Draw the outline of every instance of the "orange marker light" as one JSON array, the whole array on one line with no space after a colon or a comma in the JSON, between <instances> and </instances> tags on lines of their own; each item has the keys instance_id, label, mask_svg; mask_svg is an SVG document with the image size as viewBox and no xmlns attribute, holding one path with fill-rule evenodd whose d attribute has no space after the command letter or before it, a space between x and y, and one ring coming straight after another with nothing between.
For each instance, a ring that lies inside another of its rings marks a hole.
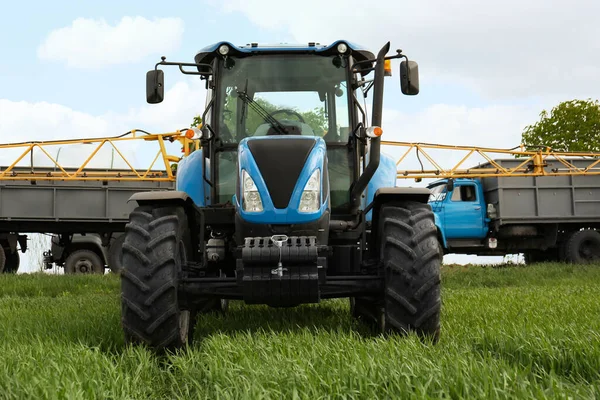
<instances>
[{"instance_id":1,"label":"orange marker light","mask_svg":"<svg viewBox=\"0 0 600 400\"><path fill-rule=\"evenodd\" d=\"M372 138L376 138L381 136L383 132L382 128L378 126L374 126L367 128L366 131L367 136Z\"/></svg>"},{"instance_id":2,"label":"orange marker light","mask_svg":"<svg viewBox=\"0 0 600 400\"><path fill-rule=\"evenodd\" d=\"M384 63L384 72L385 70L384 76L392 76L391 60L385 60Z\"/></svg>"},{"instance_id":3,"label":"orange marker light","mask_svg":"<svg viewBox=\"0 0 600 400\"><path fill-rule=\"evenodd\" d=\"M193 139L193 138L195 134L194 130L192 129L187 129L185 133L185 137L189 139Z\"/></svg>"}]
</instances>

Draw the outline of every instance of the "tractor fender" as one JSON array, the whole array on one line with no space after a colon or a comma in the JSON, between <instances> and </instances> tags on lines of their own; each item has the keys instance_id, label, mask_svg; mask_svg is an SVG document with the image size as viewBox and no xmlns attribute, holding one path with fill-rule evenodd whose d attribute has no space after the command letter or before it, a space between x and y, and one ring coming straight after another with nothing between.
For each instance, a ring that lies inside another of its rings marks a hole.
<instances>
[{"instance_id":1,"label":"tractor fender","mask_svg":"<svg viewBox=\"0 0 600 400\"><path fill-rule=\"evenodd\" d=\"M187 202L191 202L191 199L187 193L182 191L150 191L146 192L139 192L134 194L129 198L128 202L136 201L140 206L149 204L164 203L180 203L184 206Z\"/></svg>"},{"instance_id":2,"label":"tractor fender","mask_svg":"<svg viewBox=\"0 0 600 400\"><path fill-rule=\"evenodd\" d=\"M431 193L429 188L391 187L387 188L381 188L376 191L373 200L372 209L373 213L372 222L372 232L378 232L379 213L382 206L387 203L410 202L415 202L427 204Z\"/></svg>"}]
</instances>

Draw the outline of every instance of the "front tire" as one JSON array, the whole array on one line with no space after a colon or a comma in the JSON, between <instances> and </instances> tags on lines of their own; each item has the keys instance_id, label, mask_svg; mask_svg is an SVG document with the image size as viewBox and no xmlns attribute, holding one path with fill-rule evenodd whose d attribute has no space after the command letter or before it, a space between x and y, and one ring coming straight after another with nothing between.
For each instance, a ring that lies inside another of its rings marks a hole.
<instances>
[{"instance_id":1,"label":"front tire","mask_svg":"<svg viewBox=\"0 0 600 400\"><path fill-rule=\"evenodd\" d=\"M433 213L427 204L412 202L406 202L392 205L384 205L380 211L379 226L377 234L380 252L380 271L384 278L384 292L378 299L364 298L355 298L353 309L356 317L363 318L373 323L383 332L394 332L402 334L414 332L423 338L428 338L435 342L439 339L441 305L440 272L442 259L439 247Z\"/></svg>"},{"instance_id":2,"label":"front tire","mask_svg":"<svg viewBox=\"0 0 600 400\"><path fill-rule=\"evenodd\" d=\"M187 217L182 207L157 207L143 206L135 209L130 215L130 221L126 228L125 240L123 245L121 279L122 323L127 343L136 344L144 343L157 350L174 350L191 343L196 313L192 308L183 306L178 293L179 276L191 250L191 242Z\"/></svg>"}]
</instances>

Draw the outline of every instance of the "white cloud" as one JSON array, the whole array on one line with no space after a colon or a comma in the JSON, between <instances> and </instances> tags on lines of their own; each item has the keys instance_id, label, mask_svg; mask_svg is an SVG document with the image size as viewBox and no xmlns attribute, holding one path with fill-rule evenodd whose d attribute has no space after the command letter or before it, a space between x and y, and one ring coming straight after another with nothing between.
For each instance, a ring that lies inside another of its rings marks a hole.
<instances>
[{"instance_id":1,"label":"white cloud","mask_svg":"<svg viewBox=\"0 0 600 400\"><path fill-rule=\"evenodd\" d=\"M50 32L38 49L38 57L43 60L66 62L68 66L78 68L99 68L109 65L120 64L138 61L147 56L167 53L179 47L184 29L184 22L178 18L160 18L149 20L138 16L136 17L123 17L117 25L111 25L103 19L98 20L82 18L75 19L70 26L60 28Z\"/></svg>"},{"instance_id":2,"label":"white cloud","mask_svg":"<svg viewBox=\"0 0 600 400\"><path fill-rule=\"evenodd\" d=\"M503 149L513 148L520 145L522 128L536 118L538 106L507 106L467 107L442 104L437 104L415 113L405 113L392 110L384 110L383 116L384 140L410 142L443 144L459 146L474 146ZM451 169L468 153L466 151L452 150L426 150L427 154L444 169ZM397 166L401 170L420 170L421 166L414 151ZM391 156L398 161L408 148L401 147L384 146L382 152ZM474 166L485 161L481 156L472 155L461 166L466 168ZM425 170L435 169L421 152L420 159ZM398 181L399 186L416 186L412 179ZM510 158L510 156L499 154L490 154L492 158ZM420 186L432 180L424 180Z\"/></svg>"},{"instance_id":3,"label":"white cloud","mask_svg":"<svg viewBox=\"0 0 600 400\"><path fill-rule=\"evenodd\" d=\"M200 114L203 110L205 90L203 84L197 80L189 83L176 83L165 95L165 102L157 105L149 105L120 114L116 113L93 115L82 113L62 105L45 103L14 102L0 98L0 142L7 143L26 141L45 141L62 139L107 137L120 135L132 129L143 129L151 133L171 132L189 126L194 115ZM158 151L158 143L135 141L130 143L120 142L117 147L136 168L147 168ZM61 145L43 146L54 159L59 155L59 164L72 167L81 165L97 146L83 144L65 146ZM107 168L111 165L115 168L127 168L126 162L107 143L88 166ZM22 147L17 149L0 149L0 165L11 164L26 149ZM51 166L53 162L40 150L35 150L34 155L34 166ZM167 147L170 155L181 155L179 144L172 144ZM20 162L18 166L30 166L29 155Z\"/></svg>"},{"instance_id":4,"label":"white cloud","mask_svg":"<svg viewBox=\"0 0 600 400\"><path fill-rule=\"evenodd\" d=\"M451 2L442 0L424 1L406 1L380 0L367 4L359 0L305 1L295 7L278 0L225 0L221 2L223 11L244 13L252 22L264 28L274 30L287 29L297 42L317 41L324 44L340 38L365 44L375 51L390 39L393 49L402 48L409 57L419 61L424 77L466 84L490 97L553 95L577 97L594 97L600 90L600 48L600 26L597 22L597 16L600 12L600 2L589 0L508 0L501 2L470 0Z\"/></svg>"}]
</instances>

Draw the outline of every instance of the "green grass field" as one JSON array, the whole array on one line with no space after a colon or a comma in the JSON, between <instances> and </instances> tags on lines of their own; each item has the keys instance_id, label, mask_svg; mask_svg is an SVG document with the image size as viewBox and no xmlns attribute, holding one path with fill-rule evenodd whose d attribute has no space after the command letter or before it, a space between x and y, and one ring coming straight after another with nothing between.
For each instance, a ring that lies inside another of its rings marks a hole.
<instances>
[{"instance_id":1,"label":"green grass field","mask_svg":"<svg viewBox=\"0 0 600 400\"><path fill-rule=\"evenodd\" d=\"M600 398L600 266L577 266L543 264L530 267L443 267L442 338L436 346L424 344L414 337L383 337L375 335L351 318L347 300L327 301L317 306L304 306L294 309L271 309L233 303L228 316L208 315L200 318L194 346L181 354L158 358L144 348L126 348L123 343L119 307L119 280L116 276L74 277L40 275L0 276L0 398L133 398L137 399L158 398L365 398Z\"/></svg>"}]
</instances>

